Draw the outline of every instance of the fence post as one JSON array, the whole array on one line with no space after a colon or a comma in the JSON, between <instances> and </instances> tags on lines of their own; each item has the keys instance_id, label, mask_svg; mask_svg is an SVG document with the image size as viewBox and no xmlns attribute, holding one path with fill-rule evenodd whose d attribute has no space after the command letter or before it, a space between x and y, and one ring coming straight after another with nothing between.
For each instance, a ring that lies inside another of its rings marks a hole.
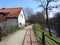
<instances>
[{"instance_id":1,"label":"fence post","mask_svg":"<svg viewBox=\"0 0 60 45\"><path fill-rule=\"evenodd\" d=\"M42 34L42 44L45 45L45 36L43 31Z\"/></svg>"},{"instance_id":2,"label":"fence post","mask_svg":"<svg viewBox=\"0 0 60 45\"><path fill-rule=\"evenodd\" d=\"M2 39L1 30L1 26L0 29L0 42Z\"/></svg>"},{"instance_id":3,"label":"fence post","mask_svg":"<svg viewBox=\"0 0 60 45\"><path fill-rule=\"evenodd\" d=\"M35 29L35 36L36 34L36 27Z\"/></svg>"}]
</instances>

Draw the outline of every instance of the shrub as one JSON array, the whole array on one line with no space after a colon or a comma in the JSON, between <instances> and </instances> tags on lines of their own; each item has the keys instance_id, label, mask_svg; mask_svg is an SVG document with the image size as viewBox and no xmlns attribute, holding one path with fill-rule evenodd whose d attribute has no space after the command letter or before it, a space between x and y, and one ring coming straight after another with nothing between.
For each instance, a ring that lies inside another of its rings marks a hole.
<instances>
[{"instance_id":1,"label":"shrub","mask_svg":"<svg viewBox=\"0 0 60 45\"><path fill-rule=\"evenodd\" d=\"M2 37L5 37L10 34L15 32L16 31L20 29L20 28L16 26L17 27L11 27L10 29L4 30L2 32Z\"/></svg>"},{"instance_id":2,"label":"shrub","mask_svg":"<svg viewBox=\"0 0 60 45\"><path fill-rule=\"evenodd\" d=\"M30 23L26 23L25 26L31 25L30 24Z\"/></svg>"}]
</instances>

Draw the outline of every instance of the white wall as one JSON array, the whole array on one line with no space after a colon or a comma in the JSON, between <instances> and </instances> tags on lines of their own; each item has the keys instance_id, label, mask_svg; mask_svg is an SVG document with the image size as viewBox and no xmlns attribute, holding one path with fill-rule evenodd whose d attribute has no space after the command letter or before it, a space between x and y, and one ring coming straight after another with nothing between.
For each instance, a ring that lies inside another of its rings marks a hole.
<instances>
[{"instance_id":1,"label":"white wall","mask_svg":"<svg viewBox=\"0 0 60 45\"><path fill-rule=\"evenodd\" d=\"M21 27L21 24L22 24L23 27L25 25L25 17L24 16L23 10L21 10L20 14L19 14L19 16L18 16L18 26ZM20 24L20 23L22 23Z\"/></svg>"}]
</instances>

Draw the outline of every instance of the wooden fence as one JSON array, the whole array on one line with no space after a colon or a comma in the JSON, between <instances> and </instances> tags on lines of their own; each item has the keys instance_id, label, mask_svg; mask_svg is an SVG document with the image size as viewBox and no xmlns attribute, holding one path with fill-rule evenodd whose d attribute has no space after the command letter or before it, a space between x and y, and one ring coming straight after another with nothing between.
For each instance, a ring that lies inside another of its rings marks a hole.
<instances>
[{"instance_id":1,"label":"wooden fence","mask_svg":"<svg viewBox=\"0 0 60 45\"><path fill-rule=\"evenodd\" d=\"M59 43L56 39L54 39L49 36L45 34L43 33L45 32L41 32L41 34L38 34L35 29L34 31L37 41L38 45L40 44L41 45L46 45L46 38L45 40L46 36L49 40L51 40L57 44L58 45L60 45L60 41ZM41 36L40 37L40 35L41 35ZM38 37L38 38L37 39L37 37Z\"/></svg>"}]
</instances>

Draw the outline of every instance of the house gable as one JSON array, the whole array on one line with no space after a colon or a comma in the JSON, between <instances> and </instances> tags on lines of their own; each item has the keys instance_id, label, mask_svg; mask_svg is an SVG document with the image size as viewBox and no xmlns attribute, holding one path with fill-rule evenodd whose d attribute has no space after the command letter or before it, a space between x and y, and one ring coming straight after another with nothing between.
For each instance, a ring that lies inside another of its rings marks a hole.
<instances>
[{"instance_id":1,"label":"house gable","mask_svg":"<svg viewBox=\"0 0 60 45\"><path fill-rule=\"evenodd\" d=\"M24 15L23 10L22 8L3 8L5 9L0 9L0 12L2 12L6 14L6 15L2 17L6 20L6 22L10 24L11 23L14 25L18 25L20 28L21 24L20 26L21 23L23 27L25 24L25 19Z\"/></svg>"},{"instance_id":2,"label":"house gable","mask_svg":"<svg viewBox=\"0 0 60 45\"><path fill-rule=\"evenodd\" d=\"M25 24L25 18L23 10L22 9L18 17L18 21L19 27L22 25L26 25ZM21 25L20 25L20 24L21 24Z\"/></svg>"},{"instance_id":3,"label":"house gable","mask_svg":"<svg viewBox=\"0 0 60 45\"><path fill-rule=\"evenodd\" d=\"M23 8L3 8L5 9L0 9L0 12L6 13L6 16L2 17L6 19L9 18L18 18L19 15L22 9Z\"/></svg>"}]
</instances>

